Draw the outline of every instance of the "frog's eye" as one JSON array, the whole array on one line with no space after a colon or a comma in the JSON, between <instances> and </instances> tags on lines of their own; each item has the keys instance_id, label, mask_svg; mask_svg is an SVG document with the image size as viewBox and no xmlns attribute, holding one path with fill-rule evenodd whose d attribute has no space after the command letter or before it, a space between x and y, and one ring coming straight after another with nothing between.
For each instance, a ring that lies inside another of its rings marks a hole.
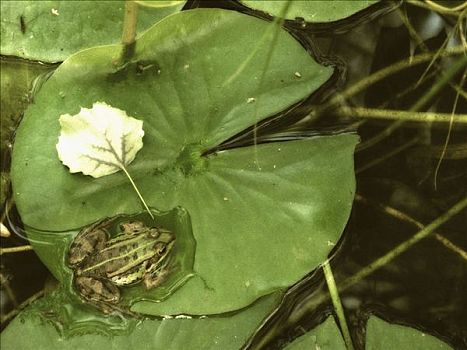
<instances>
[{"instance_id":1,"label":"frog's eye","mask_svg":"<svg viewBox=\"0 0 467 350\"><path fill-rule=\"evenodd\" d=\"M152 238L156 238L159 237L160 233L158 229L156 228L152 228L149 232L149 233Z\"/></svg>"}]
</instances>

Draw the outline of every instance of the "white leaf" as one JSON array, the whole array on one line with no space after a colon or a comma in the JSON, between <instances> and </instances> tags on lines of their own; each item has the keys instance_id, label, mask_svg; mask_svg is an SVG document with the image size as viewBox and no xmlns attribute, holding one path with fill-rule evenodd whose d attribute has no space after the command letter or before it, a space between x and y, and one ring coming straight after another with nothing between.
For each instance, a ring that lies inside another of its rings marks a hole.
<instances>
[{"instance_id":1,"label":"white leaf","mask_svg":"<svg viewBox=\"0 0 467 350\"><path fill-rule=\"evenodd\" d=\"M144 132L142 128L143 121L128 116L125 111L110 106L103 102L95 102L91 108L81 108L80 112L75 115L65 114L60 116L61 133L56 147L59 158L69 168L71 173L81 172L96 178L111 174L124 169L135 157L137 152L142 148Z\"/></svg>"}]
</instances>

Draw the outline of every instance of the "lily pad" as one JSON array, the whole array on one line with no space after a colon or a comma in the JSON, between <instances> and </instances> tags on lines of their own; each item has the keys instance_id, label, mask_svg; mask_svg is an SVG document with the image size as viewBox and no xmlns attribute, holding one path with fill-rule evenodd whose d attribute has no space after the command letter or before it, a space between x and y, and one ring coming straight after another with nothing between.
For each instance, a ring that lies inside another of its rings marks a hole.
<instances>
[{"instance_id":1,"label":"lily pad","mask_svg":"<svg viewBox=\"0 0 467 350\"><path fill-rule=\"evenodd\" d=\"M367 324L366 341L366 350L377 350L382 349L393 350L405 349L420 350L451 349L451 347L437 338L410 327L388 323L375 316L371 316Z\"/></svg>"},{"instance_id":2,"label":"lily pad","mask_svg":"<svg viewBox=\"0 0 467 350\"><path fill-rule=\"evenodd\" d=\"M328 317L324 322L308 332L304 335L298 338L284 348L286 350L306 350L310 349L333 350L345 350L346 348L344 341L333 317Z\"/></svg>"},{"instance_id":3,"label":"lily pad","mask_svg":"<svg viewBox=\"0 0 467 350\"><path fill-rule=\"evenodd\" d=\"M16 127L29 102L33 99L33 90L39 84L42 79L40 75L46 75L46 73L51 71L54 67L48 66L22 61L15 61L11 59L2 58L0 61L1 67L1 86L0 123L1 130L0 135L2 152L4 151L12 139L13 134Z\"/></svg>"},{"instance_id":4,"label":"lily pad","mask_svg":"<svg viewBox=\"0 0 467 350\"><path fill-rule=\"evenodd\" d=\"M297 0L291 1L281 0L283 1L247 0L240 0L241 3L253 9L262 11L270 14L274 16L281 16L284 8L290 1L290 5L285 16L286 19L293 20L300 18L308 22L315 23L330 22L339 20L350 16L378 2L380 0L323 0L303 1Z\"/></svg>"},{"instance_id":5,"label":"lily pad","mask_svg":"<svg viewBox=\"0 0 467 350\"><path fill-rule=\"evenodd\" d=\"M19 349L25 350L32 349L68 350L81 349L131 349L129 348L180 350L186 349L221 350L238 350L270 310L277 304L279 295L266 296L247 309L234 314L197 319L176 319L168 318L160 320L147 320L140 322L130 334L123 333L117 336L110 336L98 334L84 334L63 340L51 324L45 322L31 311L34 305L19 315L12 322L2 333L2 350ZM82 329L86 333L92 331L91 329Z\"/></svg>"},{"instance_id":6,"label":"lily pad","mask_svg":"<svg viewBox=\"0 0 467 350\"><path fill-rule=\"evenodd\" d=\"M388 323L375 316L371 316L367 324L365 349L370 350L392 350L409 349L418 350L453 349L437 338L419 331L413 328ZM341 349L345 350L346 347L339 329L332 316L328 317L326 321L295 340L284 348L288 350L327 349L337 350Z\"/></svg>"},{"instance_id":7,"label":"lily pad","mask_svg":"<svg viewBox=\"0 0 467 350\"><path fill-rule=\"evenodd\" d=\"M144 121L144 146L128 168L148 205L163 211L182 205L189 212L197 245L194 269L197 274L169 298L159 303L141 302L132 306L135 311L153 314L212 314L240 309L262 296L291 285L323 261L342 232L350 212L354 193L353 150L358 138L349 134L259 145L203 155L207 151L250 126L303 100L330 77L333 69L318 65L291 35L281 30L274 42L275 25L246 15L220 9L197 9L170 16L146 32L137 42L135 57L124 70L116 70L113 63L120 53L119 46L99 47L83 51L65 61L43 87L27 113L17 133L12 166L13 190L22 219L29 230L66 231L88 225L100 218L141 211L140 203L124 174L117 173L97 179L70 173L59 161L55 148L60 132L59 115L76 114L82 107L89 108L97 100L125 111L133 117ZM63 254L42 253L39 247L38 253L50 267L63 264Z\"/></svg>"},{"instance_id":8,"label":"lily pad","mask_svg":"<svg viewBox=\"0 0 467 350\"><path fill-rule=\"evenodd\" d=\"M1 54L48 62L55 62L62 61L72 54L82 49L99 45L119 43L121 37L125 5L125 1L36 1L1 1ZM138 23L137 32L141 33L155 23L167 16L180 10L186 1L179 1L175 5L173 1L165 6L153 7L141 6L138 13Z\"/></svg>"}]
</instances>

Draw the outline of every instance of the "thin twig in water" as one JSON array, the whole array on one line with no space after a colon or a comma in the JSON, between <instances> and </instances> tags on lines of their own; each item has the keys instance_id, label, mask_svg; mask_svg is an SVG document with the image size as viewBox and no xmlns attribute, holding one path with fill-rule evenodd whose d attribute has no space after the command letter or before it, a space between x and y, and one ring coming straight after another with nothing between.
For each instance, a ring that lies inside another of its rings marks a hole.
<instances>
[{"instance_id":1,"label":"thin twig in water","mask_svg":"<svg viewBox=\"0 0 467 350\"><path fill-rule=\"evenodd\" d=\"M404 213L399 210L388 205L371 201L359 194L355 194L355 200L363 203L370 204L375 207L381 211L386 213L398 219L399 220L407 222L414 225L420 229L425 228L425 225L408 215ZM440 242L446 247L460 256L463 260L467 260L467 252L444 236L438 233L434 232L435 238Z\"/></svg>"},{"instance_id":2,"label":"thin twig in water","mask_svg":"<svg viewBox=\"0 0 467 350\"><path fill-rule=\"evenodd\" d=\"M10 320L14 317L23 309L30 304L44 295L45 291L41 290L33 295L23 302L16 308L1 318L0 323L2 324L9 321Z\"/></svg>"},{"instance_id":3,"label":"thin twig in water","mask_svg":"<svg viewBox=\"0 0 467 350\"><path fill-rule=\"evenodd\" d=\"M27 251L33 250L32 246L28 245L23 245L25 246L12 247L4 248L0 248L0 255L10 253L15 253Z\"/></svg>"}]
</instances>

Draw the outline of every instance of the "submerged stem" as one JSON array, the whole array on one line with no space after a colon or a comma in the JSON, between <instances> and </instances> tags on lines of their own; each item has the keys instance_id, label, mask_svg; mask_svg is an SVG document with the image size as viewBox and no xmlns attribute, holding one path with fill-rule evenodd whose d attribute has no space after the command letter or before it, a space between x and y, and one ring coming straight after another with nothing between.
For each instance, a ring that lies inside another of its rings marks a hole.
<instances>
[{"instance_id":1,"label":"submerged stem","mask_svg":"<svg viewBox=\"0 0 467 350\"><path fill-rule=\"evenodd\" d=\"M467 197L465 197L446 212L413 236L371 263L354 275L346 280L342 283L341 290L347 288L366 277L378 269L387 264L392 260L407 250L415 244L429 235L433 232L440 226L459 213L467 208Z\"/></svg>"},{"instance_id":2,"label":"submerged stem","mask_svg":"<svg viewBox=\"0 0 467 350\"><path fill-rule=\"evenodd\" d=\"M446 71L440 78L437 82L433 84L431 88L415 103L410 107L408 112L416 112L423 108L427 106L438 93L461 71L467 66L467 56L461 56L461 58ZM360 149L367 148L379 142L390 135L402 126L407 121L400 119L390 125L380 133L374 136L368 140L360 144Z\"/></svg>"},{"instance_id":3,"label":"submerged stem","mask_svg":"<svg viewBox=\"0 0 467 350\"><path fill-rule=\"evenodd\" d=\"M336 110L336 114L340 116L368 119L375 119L396 120L412 122L439 122L450 123L454 122L463 124L467 124L467 114L459 114L449 113L427 112L422 112L398 110L378 109L374 108L352 107L345 106Z\"/></svg>"}]
</instances>

